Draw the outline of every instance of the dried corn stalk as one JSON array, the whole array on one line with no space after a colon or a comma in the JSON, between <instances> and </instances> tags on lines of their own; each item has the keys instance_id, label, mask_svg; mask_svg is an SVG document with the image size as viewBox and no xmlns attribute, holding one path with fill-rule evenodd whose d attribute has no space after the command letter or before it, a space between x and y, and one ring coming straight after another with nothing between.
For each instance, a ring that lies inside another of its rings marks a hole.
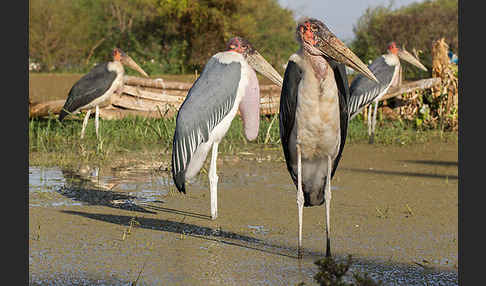
<instances>
[{"instance_id":1,"label":"dried corn stalk","mask_svg":"<svg viewBox=\"0 0 486 286\"><path fill-rule=\"evenodd\" d=\"M437 112L440 122L441 128L453 130L457 130L458 126L458 89L457 66L449 62L449 59L447 53L449 48L443 37L432 44L433 62L432 75L442 78L442 84L436 88L432 89L432 93L434 100L438 100L439 106Z\"/></svg>"}]
</instances>

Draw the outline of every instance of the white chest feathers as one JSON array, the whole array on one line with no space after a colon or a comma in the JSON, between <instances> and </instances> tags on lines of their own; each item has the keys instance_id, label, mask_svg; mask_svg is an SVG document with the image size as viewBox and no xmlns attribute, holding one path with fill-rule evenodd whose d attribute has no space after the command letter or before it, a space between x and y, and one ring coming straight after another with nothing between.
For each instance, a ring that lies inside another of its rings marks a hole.
<instances>
[{"instance_id":1,"label":"white chest feathers","mask_svg":"<svg viewBox=\"0 0 486 286\"><path fill-rule=\"evenodd\" d=\"M327 62L319 63L326 66L318 68L323 73L319 76L316 76L315 69L309 61L300 58L299 65L303 72L301 81L298 87L298 95L296 113L297 141L301 143L304 158L318 157L330 155L333 156L337 152L340 138L340 115L338 89L335 81L334 72Z\"/></svg>"}]
</instances>

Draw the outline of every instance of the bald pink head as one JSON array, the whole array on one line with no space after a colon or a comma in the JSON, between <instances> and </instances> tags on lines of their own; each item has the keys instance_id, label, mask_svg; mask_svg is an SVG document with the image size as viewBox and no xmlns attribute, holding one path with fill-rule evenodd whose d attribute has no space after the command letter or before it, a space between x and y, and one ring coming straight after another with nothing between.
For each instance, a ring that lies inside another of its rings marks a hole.
<instances>
[{"instance_id":1,"label":"bald pink head","mask_svg":"<svg viewBox=\"0 0 486 286\"><path fill-rule=\"evenodd\" d=\"M395 42L394 41L390 43L387 48L388 52L393 54L397 55L399 49L397 47Z\"/></svg>"}]
</instances>

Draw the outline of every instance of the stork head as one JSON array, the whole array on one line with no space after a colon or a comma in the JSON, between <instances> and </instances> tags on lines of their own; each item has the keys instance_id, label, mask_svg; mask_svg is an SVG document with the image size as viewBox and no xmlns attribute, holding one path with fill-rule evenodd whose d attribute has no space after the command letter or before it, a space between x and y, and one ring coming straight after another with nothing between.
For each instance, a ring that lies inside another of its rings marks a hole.
<instances>
[{"instance_id":1,"label":"stork head","mask_svg":"<svg viewBox=\"0 0 486 286\"><path fill-rule=\"evenodd\" d=\"M283 80L280 74L269 64L247 40L240 37L232 37L228 42L227 47L227 51L231 51L236 52L241 54L252 68L266 77L278 86L282 87Z\"/></svg>"},{"instance_id":2,"label":"stork head","mask_svg":"<svg viewBox=\"0 0 486 286\"><path fill-rule=\"evenodd\" d=\"M356 71L361 73L368 78L376 82L379 82L374 75L362 61L341 41L333 34L323 22L313 18L305 18L300 20L297 26L296 35L297 40L305 51L310 54L316 56L323 56L334 60L350 67Z\"/></svg>"},{"instance_id":3,"label":"stork head","mask_svg":"<svg viewBox=\"0 0 486 286\"><path fill-rule=\"evenodd\" d=\"M399 48L397 47L395 42L391 42L388 46L387 49L388 53L393 54L413 65L427 72L427 68L415 57L411 54L404 48Z\"/></svg>"},{"instance_id":4,"label":"stork head","mask_svg":"<svg viewBox=\"0 0 486 286\"><path fill-rule=\"evenodd\" d=\"M147 73L129 56L124 52L120 49L115 47L113 50L112 54L113 56L113 60L116 61L121 62L122 64L127 66L135 70L140 73L145 77L149 77Z\"/></svg>"},{"instance_id":5,"label":"stork head","mask_svg":"<svg viewBox=\"0 0 486 286\"><path fill-rule=\"evenodd\" d=\"M393 41L389 43L387 49L388 53L397 55L399 50L394 41Z\"/></svg>"}]
</instances>

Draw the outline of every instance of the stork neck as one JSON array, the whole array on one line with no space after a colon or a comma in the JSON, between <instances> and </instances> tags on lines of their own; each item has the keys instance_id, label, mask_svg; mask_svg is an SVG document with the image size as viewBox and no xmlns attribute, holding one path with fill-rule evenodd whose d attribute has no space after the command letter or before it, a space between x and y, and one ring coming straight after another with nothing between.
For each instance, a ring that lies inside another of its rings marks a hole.
<instances>
[{"instance_id":1,"label":"stork neck","mask_svg":"<svg viewBox=\"0 0 486 286\"><path fill-rule=\"evenodd\" d=\"M390 53L386 53L388 54L384 54L383 57L388 65L393 66L400 65L400 63L399 59L397 55Z\"/></svg>"},{"instance_id":2,"label":"stork neck","mask_svg":"<svg viewBox=\"0 0 486 286\"><path fill-rule=\"evenodd\" d=\"M119 61L111 61L113 62L109 62L107 67L109 71L112 71L118 74L124 74L124 68L121 62Z\"/></svg>"},{"instance_id":3,"label":"stork neck","mask_svg":"<svg viewBox=\"0 0 486 286\"><path fill-rule=\"evenodd\" d=\"M325 77L326 71L328 67L328 64L326 60L323 56L319 56L313 55L304 50L303 53L304 57L310 64L311 65L317 79L323 80Z\"/></svg>"}]
</instances>

